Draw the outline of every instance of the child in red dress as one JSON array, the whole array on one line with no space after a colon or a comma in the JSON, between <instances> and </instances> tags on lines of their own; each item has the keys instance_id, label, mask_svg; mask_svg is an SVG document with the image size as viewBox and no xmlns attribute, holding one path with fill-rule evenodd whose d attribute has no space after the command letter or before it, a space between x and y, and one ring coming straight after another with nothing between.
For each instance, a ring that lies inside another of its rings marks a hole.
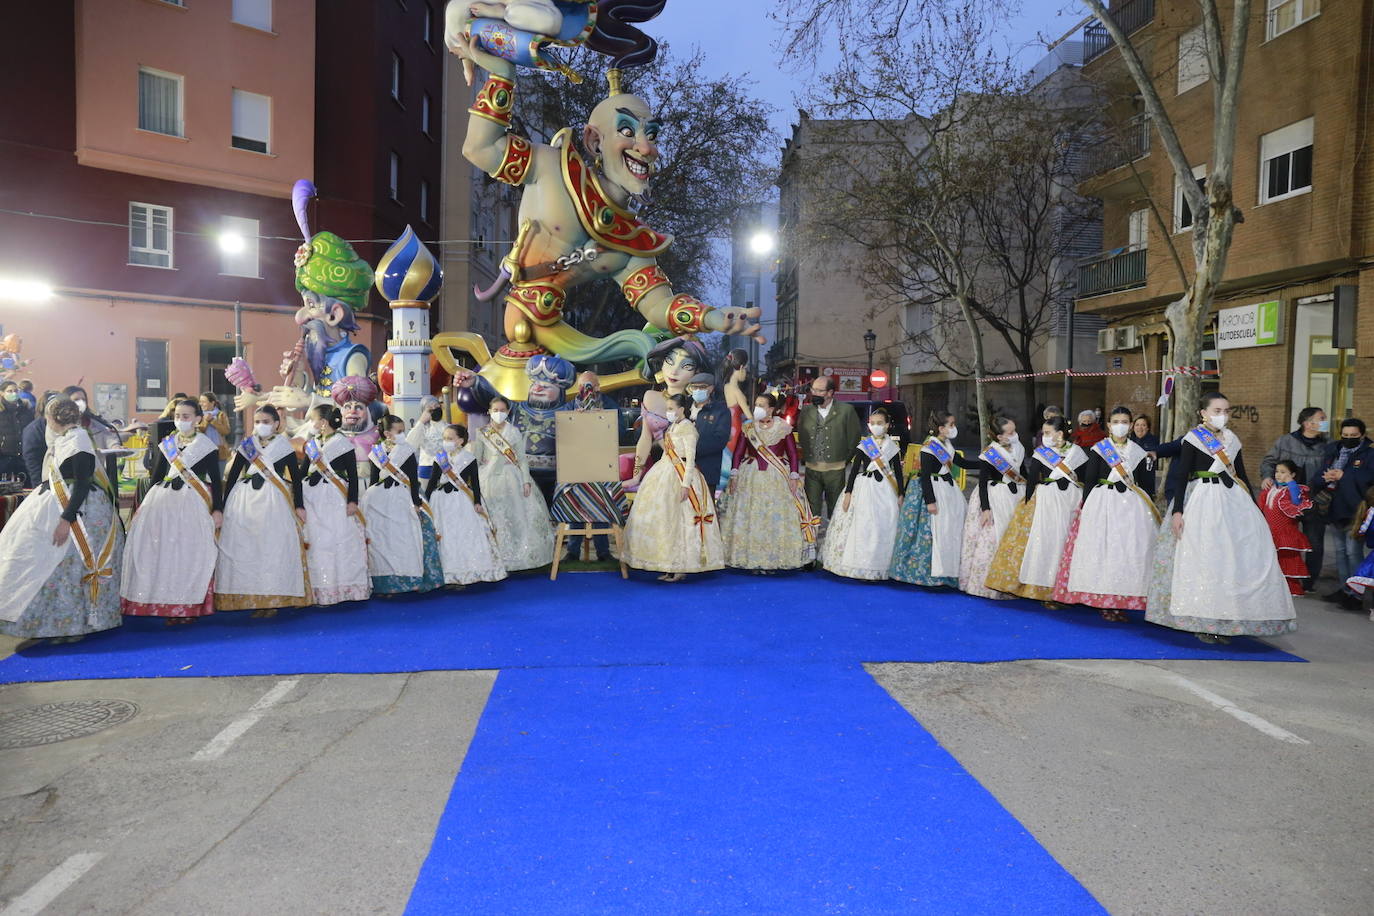
<instances>
[{"instance_id":1,"label":"child in red dress","mask_svg":"<svg viewBox=\"0 0 1374 916\"><path fill-rule=\"evenodd\" d=\"M1293 595L1302 595L1304 579L1308 576L1305 555L1310 549L1310 544L1301 529L1298 521L1304 511L1311 508L1313 504L1308 494L1308 488L1298 481L1302 472L1293 461L1283 460L1277 463L1274 474L1275 485L1261 493L1260 507L1269 527L1278 555L1279 566Z\"/></svg>"}]
</instances>

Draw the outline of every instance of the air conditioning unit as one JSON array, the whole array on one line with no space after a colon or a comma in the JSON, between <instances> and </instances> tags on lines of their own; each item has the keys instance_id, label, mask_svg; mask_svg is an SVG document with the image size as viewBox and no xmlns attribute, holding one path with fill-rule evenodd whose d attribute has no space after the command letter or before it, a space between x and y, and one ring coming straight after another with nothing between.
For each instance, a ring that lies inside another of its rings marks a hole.
<instances>
[{"instance_id":1,"label":"air conditioning unit","mask_svg":"<svg viewBox=\"0 0 1374 916\"><path fill-rule=\"evenodd\" d=\"M1120 327L1103 329L1098 332L1097 353L1103 353L1112 351L1133 349L1139 345L1138 326L1131 325Z\"/></svg>"},{"instance_id":2,"label":"air conditioning unit","mask_svg":"<svg viewBox=\"0 0 1374 916\"><path fill-rule=\"evenodd\" d=\"M1097 353L1104 353L1115 349L1116 333L1116 329L1110 328L1097 331Z\"/></svg>"}]
</instances>

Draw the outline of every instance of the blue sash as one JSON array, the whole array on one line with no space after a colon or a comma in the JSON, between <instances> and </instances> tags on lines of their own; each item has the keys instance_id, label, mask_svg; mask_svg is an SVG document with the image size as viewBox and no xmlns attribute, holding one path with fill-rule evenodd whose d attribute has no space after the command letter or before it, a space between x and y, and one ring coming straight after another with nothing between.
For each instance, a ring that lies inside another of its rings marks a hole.
<instances>
[{"instance_id":1,"label":"blue sash","mask_svg":"<svg viewBox=\"0 0 1374 916\"><path fill-rule=\"evenodd\" d=\"M260 451L253 437L249 436L242 439L237 449L240 453L249 464L252 464L259 455Z\"/></svg>"},{"instance_id":2,"label":"blue sash","mask_svg":"<svg viewBox=\"0 0 1374 916\"><path fill-rule=\"evenodd\" d=\"M938 459L942 464L947 465L952 461L952 457L949 451L942 446L938 439L932 437L925 442L922 449Z\"/></svg>"},{"instance_id":3,"label":"blue sash","mask_svg":"<svg viewBox=\"0 0 1374 916\"><path fill-rule=\"evenodd\" d=\"M985 461L992 466L1000 473L1004 475L1016 474L1010 463L999 450L994 447L990 446L979 456Z\"/></svg>"},{"instance_id":4,"label":"blue sash","mask_svg":"<svg viewBox=\"0 0 1374 916\"><path fill-rule=\"evenodd\" d=\"M314 437L307 439L304 449L305 454L311 462L318 462L321 458L322 454L317 440Z\"/></svg>"},{"instance_id":5,"label":"blue sash","mask_svg":"<svg viewBox=\"0 0 1374 916\"><path fill-rule=\"evenodd\" d=\"M180 454L176 444L176 439L175 435L170 435L159 441L159 447L169 463L175 462Z\"/></svg>"}]
</instances>

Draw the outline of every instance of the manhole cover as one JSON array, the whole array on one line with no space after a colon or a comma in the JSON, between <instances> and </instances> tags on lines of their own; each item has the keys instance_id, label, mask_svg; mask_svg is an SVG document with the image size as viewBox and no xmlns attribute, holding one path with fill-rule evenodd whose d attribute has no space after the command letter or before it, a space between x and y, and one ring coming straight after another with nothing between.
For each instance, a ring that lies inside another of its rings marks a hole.
<instances>
[{"instance_id":1,"label":"manhole cover","mask_svg":"<svg viewBox=\"0 0 1374 916\"><path fill-rule=\"evenodd\" d=\"M127 721L137 714L138 708L134 703L122 700L96 699L43 704L0 713L0 750L45 745L88 735Z\"/></svg>"}]
</instances>

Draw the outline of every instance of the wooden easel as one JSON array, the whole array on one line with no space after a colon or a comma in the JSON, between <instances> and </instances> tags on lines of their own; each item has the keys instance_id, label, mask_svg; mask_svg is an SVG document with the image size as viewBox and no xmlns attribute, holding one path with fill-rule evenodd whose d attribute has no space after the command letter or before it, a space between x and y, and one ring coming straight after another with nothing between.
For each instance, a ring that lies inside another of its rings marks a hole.
<instances>
[{"instance_id":1,"label":"wooden easel","mask_svg":"<svg viewBox=\"0 0 1374 916\"><path fill-rule=\"evenodd\" d=\"M628 568L624 559L625 554L622 536L622 525L587 522L582 524L558 523L554 548L554 557L551 568L550 577L551 581L556 580L561 562L564 556L564 549L566 538L579 535L583 537L582 555L589 560L593 535L609 535L613 540L618 558L622 579L628 579Z\"/></svg>"}]
</instances>

